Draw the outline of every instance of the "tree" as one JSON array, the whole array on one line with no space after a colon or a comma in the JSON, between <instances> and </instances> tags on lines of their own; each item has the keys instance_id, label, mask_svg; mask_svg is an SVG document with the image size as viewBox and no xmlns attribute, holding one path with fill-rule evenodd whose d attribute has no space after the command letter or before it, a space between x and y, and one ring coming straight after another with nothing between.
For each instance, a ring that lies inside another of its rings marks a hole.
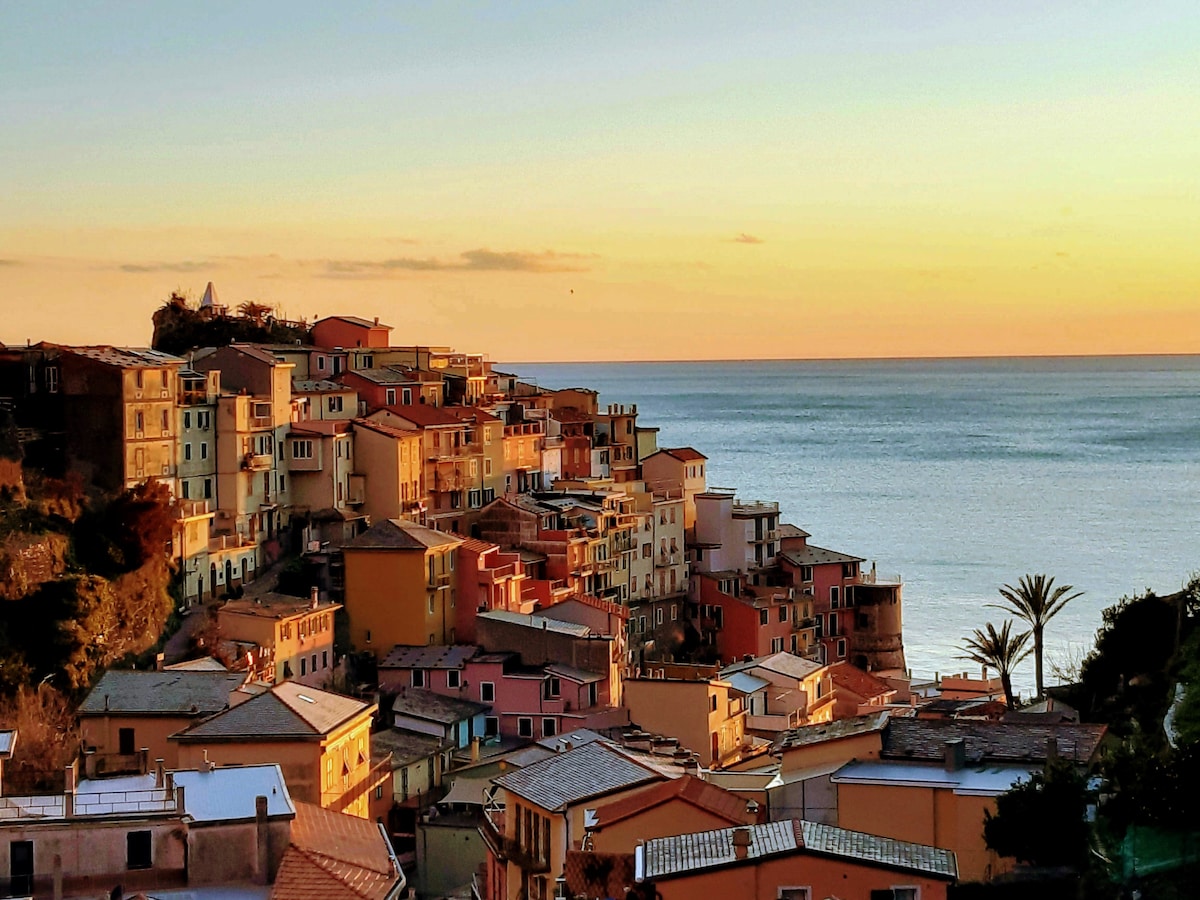
<instances>
[{"instance_id":1,"label":"tree","mask_svg":"<svg viewBox=\"0 0 1200 900\"><path fill-rule=\"evenodd\" d=\"M1045 625L1072 600L1080 596L1082 592L1071 593L1073 585L1054 586L1054 578L1040 574L1023 576L1016 588L1006 584L999 591L1006 604L993 604L997 608L1012 612L1030 625L1035 659L1037 699L1044 698L1043 661L1044 644L1043 635Z\"/></svg>"},{"instance_id":2,"label":"tree","mask_svg":"<svg viewBox=\"0 0 1200 900\"><path fill-rule=\"evenodd\" d=\"M65 767L77 758L79 747L78 731L72 703L66 695L44 681L36 687L23 686L11 696L0 702L0 727L17 730L19 737L13 757L4 767L4 786L7 793L62 791Z\"/></svg>"},{"instance_id":3,"label":"tree","mask_svg":"<svg viewBox=\"0 0 1200 900\"><path fill-rule=\"evenodd\" d=\"M984 836L987 846L1000 855L1036 866L1081 866L1086 862L1089 839L1089 827L1085 818L1087 806L1087 778L1070 760L1060 759L1048 762L1044 772L1035 772L1029 780L1020 782L996 798L996 814L985 811Z\"/></svg>"},{"instance_id":4,"label":"tree","mask_svg":"<svg viewBox=\"0 0 1200 900\"><path fill-rule=\"evenodd\" d=\"M1012 620L1006 620L998 633L992 623L987 623L985 631L976 628L973 636L965 640L964 648L966 652L962 658L995 668L1000 676L1009 709L1015 708L1015 702L1011 680L1012 673L1016 666L1026 658L1032 650L1026 646L1031 634L1027 631L1016 635L1011 634Z\"/></svg>"}]
</instances>

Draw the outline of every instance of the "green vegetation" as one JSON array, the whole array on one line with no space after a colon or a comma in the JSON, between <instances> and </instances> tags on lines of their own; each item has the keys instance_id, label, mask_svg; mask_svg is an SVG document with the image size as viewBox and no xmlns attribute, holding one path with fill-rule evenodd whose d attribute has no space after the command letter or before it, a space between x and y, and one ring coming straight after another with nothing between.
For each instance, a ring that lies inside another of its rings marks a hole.
<instances>
[{"instance_id":1,"label":"green vegetation","mask_svg":"<svg viewBox=\"0 0 1200 900\"><path fill-rule=\"evenodd\" d=\"M214 315L192 308L186 297L175 291L153 315L154 330L152 340L152 348L178 355L196 347L225 346L232 342L295 343L311 344L308 329L302 324L281 322L273 316L269 307L253 303L241 304L238 315Z\"/></svg>"},{"instance_id":2,"label":"green vegetation","mask_svg":"<svg viewBox=\"0 0 1200 900\"><path fill-rule=\"evenodd\" d=\"M1011 635L1012 621L1007 619L998 633L992 623L986 623L986 630L976 629L973 636L964 641L964 658L996 669L1000 676L1009 709L1015 709L1015 697L1012 686L1012 673L1017 665L1030 654L1031 648L1025 647L1030 637L1030 632Z\"/></svg>"},{"instance_id":3,"label":"green vegetation","mask_svg":"<svg viewBox=\"0 0 1200 900\"><path fill-rule=\"evenodd\" d=\"M984 836L988 846L998 853L1035 866L1081 866L1086 863L1090 832L1085 816L1088 802L1087 779L1071 761L1059 759L1048 764L1044 772L1035 773L1031 780L1021 783L997 799L997 814L985 813Z\"/></svg>"},{"instance_id":4,"label":"green vegetation","mask_svg":"<svg viewBox=\"0 0 1200 900\"><path fill-rule=\"evenodd\" d=\"M1082 592L1071 593L1073 586L1069 585L1054 586L1054 578L1040 574L1023 576L1016 587L1006 584L999 591L1005 603L996 607L1012 612L1028 624L1033 638L1036 675L1036 696L1039 700L1045 697L1043 673L1044 629L1046 624L1072 600L1080 596Z\"/></svg>"}]
</instances>

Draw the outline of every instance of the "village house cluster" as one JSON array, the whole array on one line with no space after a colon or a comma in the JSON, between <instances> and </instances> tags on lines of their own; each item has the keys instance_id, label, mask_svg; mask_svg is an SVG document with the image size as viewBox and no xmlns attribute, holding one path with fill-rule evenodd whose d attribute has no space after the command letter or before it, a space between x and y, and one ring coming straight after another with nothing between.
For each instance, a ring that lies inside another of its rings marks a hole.
<instances>
[{"instance_id":1,"label":"village house cluster","mask_svg":"<svg viewBox=\"0 0 1200 900\"><path fill-rule=\"evenodd\" d=\"M0 797L0 874L64 892L116 875L128 884L260 882L280 897L474 896L480 900L545 900L557 896L738 896L811 900L832 895L937 900L955 880L988 880L1007 868L982 842L982 819L997 795L1053 757L1090 761L1104 732L1049 708L1036 717L1004 711L999 680L962 674L930 686L911 683L903 650L902 585L857 556L812 544L808 531L781 521L779 505L708 484L707 457L692 447L663 447L632 405L606 404L589 388L547 389L495 369L483 355L397 344L385 323L336 315L313 324L310 344L227 344L175 356L144 348L37 346L0 349L0 395L13 409L27 457L111 491L154 479L169 487L178 522L172 547L186 606L213 610L218 655L140 671L106 671L78 709L83 747L64 794L48 798ZM298 564L304 590L288 594L263 575L280 561ZM84 836L109 848L85 863L67 844ZM210 284L201 311L226 316Z\"/></svg>"}]
</instances>

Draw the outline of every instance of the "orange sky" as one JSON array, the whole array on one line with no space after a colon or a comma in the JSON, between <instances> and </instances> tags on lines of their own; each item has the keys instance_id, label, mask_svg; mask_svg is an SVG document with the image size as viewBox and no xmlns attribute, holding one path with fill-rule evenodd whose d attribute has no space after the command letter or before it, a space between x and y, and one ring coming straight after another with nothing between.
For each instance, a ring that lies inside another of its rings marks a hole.
<instances>
[{"instance_id":1,"label":"orange sky","mask_svg":"<svg viewBox=\"0 0 1200 900\"><path fill-rule=\"evenodd\" d=\"M630 4L621 15L522 6L456 17L421 6L354 23L313 5L282 25L264 9L204 19L131 8L116 14L9 8L0 15L0 281L0 341L147 343L150 313L176 287L198 296L212 279L224 302L262 301L293 317L350 313L383 318L401 343L449 344L504 360L858 357L1200 352L1200 165L1195 63L1200 14L1194 4L1159 4L1152 12L1012 3L961 10L951 6L877 7L873 16L778 6L752 21L719 4L694 6L688 17Z\"/></svg>"}]
</instances>

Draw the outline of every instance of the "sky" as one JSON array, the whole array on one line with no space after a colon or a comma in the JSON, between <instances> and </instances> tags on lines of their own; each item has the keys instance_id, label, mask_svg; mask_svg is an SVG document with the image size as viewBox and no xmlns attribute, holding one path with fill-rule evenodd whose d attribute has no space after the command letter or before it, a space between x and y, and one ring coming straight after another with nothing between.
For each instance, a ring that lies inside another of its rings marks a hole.
<instances>
[{"instance_id":1,"label":"sky","mask_svg":"<svg viewBox=\"0 0 1200 900\"><path fill-rule=\"evenodd\" d=\"M151 313L176 288L197 299L211 280L224 303L262 302L293 318L348 314L383 318L397 343L446 344L501 360L827 358L1200 352L1200 3L613 3L0 3L0 342L148 343Z\"/></svg>"}]
</instances>

